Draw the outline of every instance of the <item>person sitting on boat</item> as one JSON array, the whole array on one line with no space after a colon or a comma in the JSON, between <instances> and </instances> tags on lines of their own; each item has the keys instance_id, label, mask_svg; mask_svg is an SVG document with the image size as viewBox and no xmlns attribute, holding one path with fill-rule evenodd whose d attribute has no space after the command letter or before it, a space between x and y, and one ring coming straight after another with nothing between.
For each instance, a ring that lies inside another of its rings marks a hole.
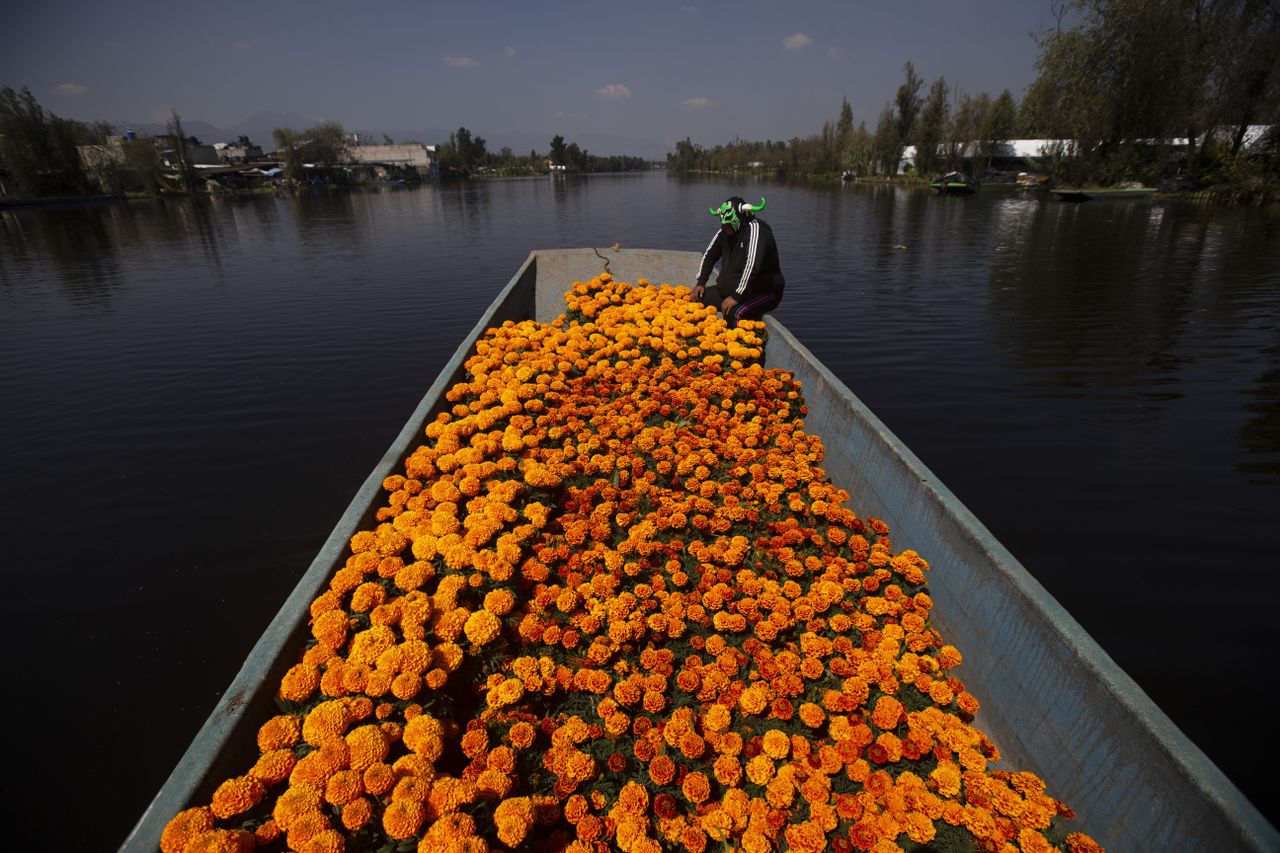
<instances>
[{"instance_id":1,"label":"person sitting on boat","mask_svg":"<svg viewBox=\"0 0 1280 853\"><path fill-rule=\"evenodd\" d=\"M763 196L759 205L752 205L739 196L734 196L708 211L719 219L720 227L704 252L693 291L693 298L718 307L731 329L742 319L757 320L780 304L785 286L776 243L769 225L755 215L766 207ZM721 264L716 284L709 295L706 284L717 261Z\"/></svg>"}]
</instances>

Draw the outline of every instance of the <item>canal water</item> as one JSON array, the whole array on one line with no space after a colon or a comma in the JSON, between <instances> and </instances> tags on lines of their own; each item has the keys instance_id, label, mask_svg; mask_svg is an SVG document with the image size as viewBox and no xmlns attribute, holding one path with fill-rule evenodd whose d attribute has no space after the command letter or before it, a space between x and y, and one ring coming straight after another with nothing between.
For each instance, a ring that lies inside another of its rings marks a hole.
<instances>
[{"instance_id":1,"label":"canal water","mask_svg":"<svg viewBox=\"0 0 1280 853\"><path fill-rule=\"evenodd\" d=\"M19 846L103 850L119 844L157 790L344 509L453 350L532 248L614 245L701 250L715 229L706 207L733 193L765 197L789 286L777 316L901 437L1175 721L1274 822L1280 815L1270 769L1280 757L1275 737L1276 524L1280 511L1280 224L1276 213L1141 201L1065 203L993 189L965 199L883 187L826 187L650 175L486 181L465 185L279 198L172 200L0 213L0 523L3 527L7 763L7 833Z\"/></svg>"}]
</instances>

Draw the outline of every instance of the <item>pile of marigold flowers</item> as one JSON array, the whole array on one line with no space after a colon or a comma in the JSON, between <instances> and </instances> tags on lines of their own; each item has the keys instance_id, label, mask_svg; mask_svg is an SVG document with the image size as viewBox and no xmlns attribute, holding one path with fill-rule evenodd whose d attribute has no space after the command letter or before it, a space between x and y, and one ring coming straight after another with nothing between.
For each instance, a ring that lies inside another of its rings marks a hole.
<instances>
[{"instance_id":1,"label":"pile of marigold flowers","mask_svg":"<svg viewBox=\"0 0 1280 853\"><path fill-rule=\"evenodd\" d=\"M962 658L931 626L926 561L913 551L894 552L884 523L856 516L821 469L822 441L804 431L801 389L788 373L762 368L764 324L749 321L732 330L680 288L616 282L606 275L571 288L566 315L552 324L507 323L486 333L424 441L384 485L389 496L373 527L352 537L350 557L310 608L311 641L279 686L280 714L261 723L256 763L218 787L209 803L180 812L162 833L163 853L252 850L345 851L623 850L888 851L917 848L990 851L1099 850L1094 840L1061 826L1073 814L1031 773L992 769L998 750L971 722L979 704L950 673Z\"/></svg>"}]
</instances>

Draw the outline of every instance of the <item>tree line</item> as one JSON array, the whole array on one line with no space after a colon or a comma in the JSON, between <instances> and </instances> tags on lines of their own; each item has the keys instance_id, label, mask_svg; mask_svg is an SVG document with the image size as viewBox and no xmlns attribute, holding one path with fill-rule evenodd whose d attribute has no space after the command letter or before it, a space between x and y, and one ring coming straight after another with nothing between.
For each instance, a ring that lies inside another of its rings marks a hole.
<instances>
[{"instance_id":1,"label":"tree line","mask_svg":"<svg viewBox=\"0 0 1280 853\"><path fill-rule=\"evenodd\" d=\"M650 163L645 158L623 155L602 156L591 154L574 142L567 142L560 133L553 136L546 154L531 150L527 156L515 154L509 146L503 146L497 153L489 152L485 138L474 135L465 127L461 127L438 146L437 155L442 173L471 174L477 172L493 173L503 175L538 174L548 172L548 166L562 167L564 171L580 173L634 171L650 168Z\"/></svg>"},{"instance_id":2,"label":"tree line","mask_svg":"<svg viewBox=\"0 0 1280 853\"><path fill-rule=\"evenodd\" d=\"M1220 183L1280 185L1280 133L1275 126L1280 113L1280 2L1276 0L1052 0L1053 25L1033 36L1039 48L1035 78L1020 100L1009 91L970 95L940 76L926 86L910 60L904 65L904 80L875 120L874 131L855 121L846 98L837 117L824 123L818 134L781 141L742 141L705 147L685 138L668 154L667 167L678 172L762 169L777 174L898 175L906 146L915 146L915 158L906 170L928 175L963 167L978 173L990 169L1001 143L1016 138L1060 140L1032 164L1058 181L1112 183L1124 181L1173 182L1179 190ZM1271 124L1272 130L1255 144L1245 145L1248 127Z\"/></svg>"}]
</instances>

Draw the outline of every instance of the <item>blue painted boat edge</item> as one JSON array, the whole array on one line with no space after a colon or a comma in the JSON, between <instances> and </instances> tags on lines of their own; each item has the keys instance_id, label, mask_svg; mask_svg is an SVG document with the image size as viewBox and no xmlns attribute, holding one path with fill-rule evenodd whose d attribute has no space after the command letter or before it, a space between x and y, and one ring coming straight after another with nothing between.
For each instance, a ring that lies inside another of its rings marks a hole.
<instances>
[{"instance_id":1,"label":"blue painted boat edge","mask_svg":"<svg viewBox=\"0 0 1280 853\"><path fill-rule=\"evenodd\" d=\"M537 253L531 253L441 371L387 451L355 495L313 561L250 652L246 660L181 759L119 849L127 853L155 853L165 825L177 813L194 802L207 801L223 779L244 773L243 756L253 754L257 727L275 712L274 693L285 672L296 662L297 652L308 633L310 605L345 561L350 538L372 520L382 494L383 479L402 470L405 457L420 444L424 426L444 405L444 392L462 376L466 359L475 352L475 345L486 329L508 320L520 320L532 315Z\"/></svg>"}]
</instances>

